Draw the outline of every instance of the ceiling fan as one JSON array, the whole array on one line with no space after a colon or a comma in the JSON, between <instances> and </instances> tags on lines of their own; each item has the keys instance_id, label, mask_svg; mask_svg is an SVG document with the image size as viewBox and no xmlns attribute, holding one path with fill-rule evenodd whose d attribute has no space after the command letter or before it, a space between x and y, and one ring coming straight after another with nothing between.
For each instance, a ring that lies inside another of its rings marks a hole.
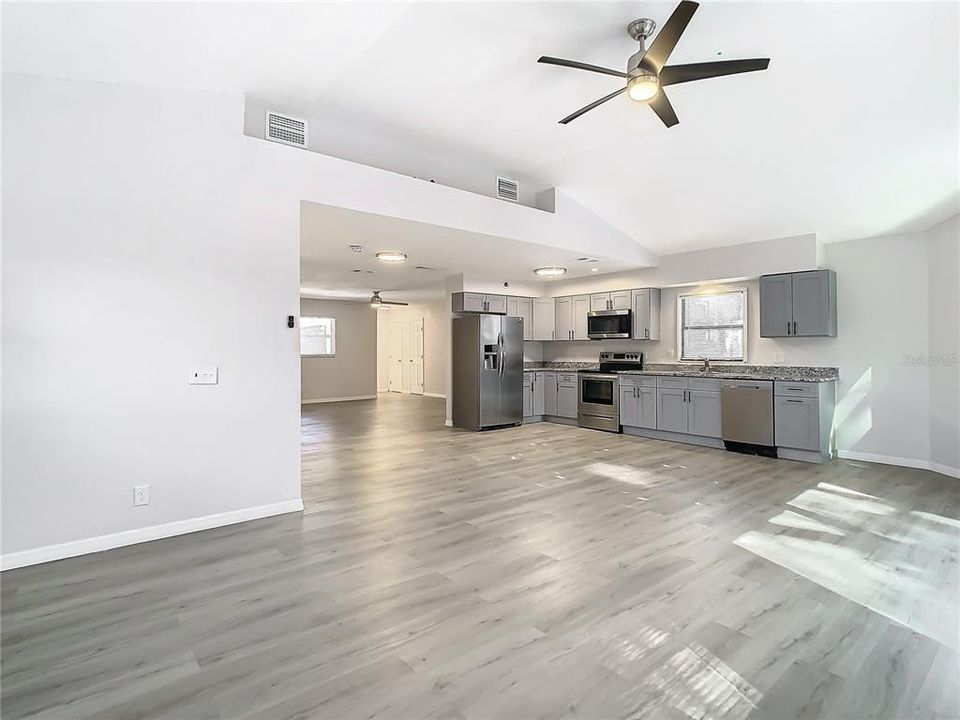
<instances>
[{"instance_id":1,"label":"ceiling fan","mask_svg":"<svg viewBox=\"0 0 960 720\"><path fill-rule=\"evenodd\" d=\"M381 291L374 291L370 300L370 306L376 308L394 306L406 306L409 304L405 302L388 301L381 299L380 294Z\"/></svg>"},{"instance_id":2,"label":"ceiling fan","mask_svg":"<svg viewBox=\"0 0 960 720\"><path fill-rule=\"evenodd\" d=\"M628 34L639 43L639 50L628 59L626 72L584 63L546 56L541 56L537 62L591 71L623 78L628 81L625 86L595 101L560 120L559 124L566 124L624 92L636 101L647 102L668 128L678 124L679 120L663 89L666 86L727 75L764 70L769 66L769 58L708 62L668 66L666 62L700 4L688 0L682 0L655 38L649 48L645 49L645 42L654 32L657 23L648 18L636 19L627 26Z\"/></svg>"}]
</instances>

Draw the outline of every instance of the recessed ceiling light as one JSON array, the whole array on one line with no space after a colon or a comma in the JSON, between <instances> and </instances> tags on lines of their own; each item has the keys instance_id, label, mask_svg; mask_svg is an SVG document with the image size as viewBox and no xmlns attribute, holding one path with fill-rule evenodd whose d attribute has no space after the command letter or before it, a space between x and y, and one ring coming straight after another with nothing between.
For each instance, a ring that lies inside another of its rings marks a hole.
<instances>
[{"instance_id":1,"label":"recessed ceiling light","mask_svg":"<svg viewBox=\"0 0 960 720\"><path fill-rule=\"evenodd\" d=\"M402 263L407 260L407 256L405 253L397 251L385 251L376 253L377 260L387 263Z\"/></svg>"},{"instance_id":2,"label":"recessed ceiling light","mask_svg":"<svg viewBox=\"0 0 960 720\"><path fill-rule=\"evenodd\" d=\"M537 276L544 277L559 277L565 275L567 272L567 268L560 266L548 266L548 267L535 268L534 272Z\"/></svg>"}]
</instances>

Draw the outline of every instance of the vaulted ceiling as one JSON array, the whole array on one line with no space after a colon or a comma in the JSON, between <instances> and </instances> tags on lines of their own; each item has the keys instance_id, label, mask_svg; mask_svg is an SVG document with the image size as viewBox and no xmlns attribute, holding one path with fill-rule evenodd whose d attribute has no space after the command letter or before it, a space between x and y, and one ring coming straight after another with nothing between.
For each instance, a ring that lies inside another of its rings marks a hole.
<instances>
[{"instance_id":1,"label":"vaulted ceiling","mask_svg":"<svg viewBox=\"0 0 960 720\"><path fill-rule=\"evenodd\" d=\"M3 71L245 93L304 110L316 125L321 151L424 177L468 189L487 186L498 172L536 188L558 186L649 249L663 253L814 232L829 241L925 228L958 210L958 6L954 3L703 3L670 60L673 64L745 57L771 57L769 71L675 86L669 94L682 123L667 130L647 108L621 97L563 127L556 120L617 88L617 78L536 64L542 53L621 69L635 46L624 31L629 20L646 15L663 24L674 3L450 3L184 4L4 4L3 9Z\"/></svg>"}]
</instances>

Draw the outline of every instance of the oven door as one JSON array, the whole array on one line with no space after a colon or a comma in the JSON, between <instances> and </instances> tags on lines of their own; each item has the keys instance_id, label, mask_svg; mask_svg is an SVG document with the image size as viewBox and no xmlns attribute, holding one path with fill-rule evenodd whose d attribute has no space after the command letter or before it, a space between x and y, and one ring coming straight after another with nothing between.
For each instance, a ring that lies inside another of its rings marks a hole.
<instances>
[{"instance_id":1,"label":"oven door","mask_svg":"<svg viewBox=\"0 0 960 720\"><path fill-rule=\"evenodd\" d=\"M614 418L619 418L619 385L618 376L613 374L583 373L579 375L578 406L578 415L587 415Z\"/></svg>"},{"instance_id":2,"label":"oven door","mask_svg":"<svg viewBox=\"0 0 960 720\"><path fill-rule=\"evenodd\" d=\"M588 313L587 322L588 338L593 339L602 339L631 338L632 321L630 309L616 310L593 311Z\"/></svg>"}]
</instances>

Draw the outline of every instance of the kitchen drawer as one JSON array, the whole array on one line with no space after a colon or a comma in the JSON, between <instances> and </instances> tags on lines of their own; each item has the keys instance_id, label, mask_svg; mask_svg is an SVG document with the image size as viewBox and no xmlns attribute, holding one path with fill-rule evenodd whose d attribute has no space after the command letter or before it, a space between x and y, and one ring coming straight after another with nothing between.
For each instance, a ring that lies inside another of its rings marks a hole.
<instances>
[{"instance_id":1,"label":"kitchen drawer","mask_svg":"<svg viewBox=\"0 0 960 720\"><path fill-rule=\"evenodd\" d=\"M645 376L621 374L619 377L620 386L641 387L657 387L657 380L656 376Z\"/></svg>"},{"instance_id":2,"label":"kitchen drawer","mask_svg":"<svg viewBox=\"0 0 960 720\"><path fill-rule=\"evenodd\" d=\"M716 378L688 378L688 388L692 390L720 391L720 379Z\"/></svg>"},{"instance_id":3,"label":"kitchen drawer","mask_svg":"<svg viewBox=\"0 0 960 720\"><path fill-rule=\"evenodd\" d=\"M557 373L557 383L572 383L576 384L578 380L578 375L576 372L570 373L563 372L565 373Z\"/></svg>"},{"instance_id":4,"label":"kitchen drawer","mask_svg":"<svg viewBox=\"0 0 960 720\"><path fill-rule=\"evenodd\" d=\"M819 394L819 383L810 382L774 381L774 393L776 396L791 397L811 397L816 398Z\"/></svg>"},{"instance_id":5,"label":"kitchen drawer","mask_svg":"<svg viewBox=\"0 0 960 720\"><path fill-rule=\"evenodd\" d=\"M658 376L656 379L658 388L683 389L688 389L688 378L680 376Z\"/></svg>"}]
</instances>

